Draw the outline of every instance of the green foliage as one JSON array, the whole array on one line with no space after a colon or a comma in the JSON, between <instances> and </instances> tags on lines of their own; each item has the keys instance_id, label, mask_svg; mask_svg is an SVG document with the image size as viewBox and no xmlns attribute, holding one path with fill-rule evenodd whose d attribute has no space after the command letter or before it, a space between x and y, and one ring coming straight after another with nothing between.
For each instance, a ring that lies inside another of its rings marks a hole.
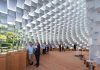
<instances>
[{"instance_id":1,"label":"green foliage","mask_svg":"<svg viewBox=\"0 0 100 70\"><path fill-rule=\"evenodd\" d=\"M7 39L6 41L9 43L13 43L17 42L17 37L15 33L13 32L8 32L6 33Z\"/></svg>"},{"instance_id":2,"label":"green foliage","mask_svg":"<svg viewBox=\"0 0 100 70\"><path fill-rule=\"evenodd\" d=\"M0 30L7 30L7 27L3 26L0 26Z\"/></svg>"},{"instance_id":3,"label":"green foliage","mask_svg":"<svg viewBox=\"0 0 100 70\"><path fill-rule=\"evenodd\" d=\"M0 34L1 43L0 41L1 47L3 46L7 46L6 47L8 46L8 48L10 48L17 45L20 40L20 36L17 35L13 32L6 32L4 36L4 34Z\"/></svg>"},{"instance_id":4,"label":"green foliage","mask_svg":"<svg viewBox=\"0 0 100 70\"><path fill-rule=\"evenodd\" d=\"M15 48L12 46L14 46L18 45L21 38L21 37L20 33L19 35L15 33L15 32L18 32L18 30L17 29L13 30L16 31L14 32L11 32L6 25L1 25L0 23L0 47L5 47L3 46L7 47L8 45L8 48L12 48L10 47Z\"/></svg>"},{"instance_id":5,"label":"green foliage","mask_svg":"<svg viewBox=\"0 0 100 70\"><path fill-rule=\"evenodd\" d=\"M8 38L4 35L0 34L0 40L6 40Z\"/></svg>"},{"instance_id":6,"label":"green foliage","mask_svg":"<svg viewBox=\"0 0 100 70\"><path fill-rule=\"evenodd\" d=\"M3 48L4 47L8 48L12 48L14 46L10 43L9 43L3 42L5 43L1 43L0 47Z\"/></svg>"}]
</instances>

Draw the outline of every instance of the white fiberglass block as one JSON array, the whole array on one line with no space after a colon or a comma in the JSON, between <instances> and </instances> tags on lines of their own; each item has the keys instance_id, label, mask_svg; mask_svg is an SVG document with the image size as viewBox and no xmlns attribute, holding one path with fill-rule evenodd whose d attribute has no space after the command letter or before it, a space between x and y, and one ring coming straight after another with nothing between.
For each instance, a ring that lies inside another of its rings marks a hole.
<instances>
[{"instance_id":1,"label":"white fiberglass block","mask_svg":"<svg viewBox=\"0 0 100 70\"><path fill-rule=\"evenodd\" d=\"M21 29L22 27L22 23L20 22L15 22L16 26L17 29Z\"/></svg>"},{"instance_id":2,"label":"white fiberglass block","mask_svg":"<svg viewBox=\"0 0 100 70\"><path fill-rule=\"evenodd\" d=\"M96 57L96 64L100 65L100 56L98 57Z\"/></svg>"},{"instance_id":3,"label":"white fiberglass block","mask_svg":"<svg viewBox=\"0 0 100 70\"><path fill-rule=\"evenodd\" d=\"M22 22L23 10L19 8L17 8L16 11L16 21Z\"/></svg>"},{"instance_id":4,"label":"white fiberglass block","mask_svg":"<svg viewBox=\"0 0 100 70\"><path fill-rule=\"evenodd\" d=\"M0 13L0 23L2 24L6 24L7 22L7 14Z\"/></svg>"},{"instance_id":5,"label":"white fiberglass block","mask_svg":"<svg viewBox=\"0 0 100 70\"><path fill-rule=\"evenodd\" d=\"M97 49L96 52L96 63L100 65L100 45L99 45L95 48Z\"/></svg>"},{"instance_id":6,"label":"white fiberglass block","mask_svg":"<svg viewBox=\"0 0 100 70\"><path fill-rule=\"evenodd\" d=\"M38 0L31 0L33 1L31 2L38 3Z\"/></svg>"},{"instance_id":7,"label":"white fiberglass block","mask_svg":"<svg viewBox=\"0 0 100 70\"><path fill-rule=\"evenodd\" d=\"M96 8L100 7L100 0L95 0L95 4L94 2L95 6L95 8Z\"/></svg>"},{"instance_id":8,"label":"white fiberglass block","mask_svg":"<svg viewBox=\"0 0 100 70\"><path fill-rule=\"evenodd\" d=\"M13 10L11 11L16 11L16 8L17 0L7 0L7 5L8 9Z\"/></svg>"},{"instance_id":9,"label":"white fiberglass block","mask_svg":"<svg viewBox=\"0 0 100 70\"><path fill-rule=\"evenodd\" d=\"M24 9L24 4L25 0L17 0L17 5L16 6L20 8Z\"/></svg>"},{"instance_id":10,"label":"white fiberglass block","mask_svg":"<svg viewBox=\"0 0 100 70\"><path fill-rule=\"evenodd\" d=\"M28 19L28 11L26 10L22 11L24 12L23 15L23 17L21 18Z\"/></svg>"},{"instance_id":11,"label":"white fiberglass block","mask_svg":"<svg viewBox=\"0 0 100 70\"><path fill-rule=\"evenodd\" d=\"M15 22L16 18L16 13L14 11L8 10L7 18L7 22Z\"/></svg>"},{"instance_id":12,"label":"white fiberglass block","mask_svg":"<svg viewBox=\"0 0 100 70\"><path fill-rule=\"evenodd\" d=\"M96 52L97 48L96 50L96 45L93 45L89 47L90 52L89 53L89 58L93 60L97 59L96 58Z\"/></svg>"},{"instance_id":13,"label":"white fiberglass block","mask_svg":"<svg viewBox=\"0 0 100 70\"><path fill-rule=\"evenodd\" d=\"M25 3L23 3L29 6L31 6L31 0L25 0Z\"/></svg>"},{"instance_id":14,"label":"white fiberglass block","mask_svg":"<svg viewBox=\"0 0 100 70\"><path fill-rule=\"evenodd\" d=\"M86 6L89 8L91 8L95 6L95 5L94 1L89 1L91 2L87 2Z\"/></svg>"},{"instance_id":15,"label":"white fiberglass block","mask_svg":"<svg viewBox=\"0 0 100 70\"><path fill-rule=\"evenodd\" d=\"M7 0L0 0L0 12L5 13L7 13Z\"/></svg>"},{"instance_id":16,"label":"white fiberglass block","mask_svg":"<svg viewBox=\"0 0 100 70\"><path fill-rule=\"evenodd\" d=\"M95 13L94 20L96 21L100 21L100 13Z\"/></svg>"}]
</instances>

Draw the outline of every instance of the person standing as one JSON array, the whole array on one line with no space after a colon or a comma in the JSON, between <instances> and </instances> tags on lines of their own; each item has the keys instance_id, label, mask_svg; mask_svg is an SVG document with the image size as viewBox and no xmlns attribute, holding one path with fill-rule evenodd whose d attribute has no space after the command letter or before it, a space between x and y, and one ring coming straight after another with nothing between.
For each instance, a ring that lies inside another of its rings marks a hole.
<instances>
[{"instance_id":1,"label":"person standing","mask_svg":"<svg viewBox=\"0 0 100 70\"><path fill-rule=\"evenodd\" d=\"M59 50L61 53L61 44L59 44Z\"/></svg>"},{"instance_id":2,"label":"person standing","mask_svg":"<svg viewBox=\"0 0 100 70\"><path fill-rule=\"evenodd\" d=\"M39 67L40 63L40 45L38 41L36 44L35 54L36 62L35 66Z\"/></svg>"},{"instance_id":3,"label":"person standing","mask_svg":"<svg viewBox=\"0 0 100 70\"><path fill-rule=\"evenodd\" d=\"M64 44L62 44L62 51L66 52L65 51Z\"/></svg>"},{"instance_id":4,"label":"person standing","mask_svg":"<svg viewBox=\"0 0 100 70\"><path fill-rule=\"evenodd\" d=\"M43 54L46 54L46 43L44 41L43 48Z\"/></svg>"},{"instance_id":5,"label":"person standing","mask_svg":"<svg viewBox=\"0 0 100 70\"><path fill-rule=\"evenodd\" d=\"M49 44L47 44L46 47L46 52L49 53Z\"/></svg>"},{"instance_id":6,"label":"person standing","mask_svg":"<svg viewBox=\"0 0 100 70\"><path fill-rule=\"evenodd\" d=\"M76 48L77 44L75 42L74 47L75 52L77 48L77 46Z\"/></svg>"},{"instance_id":7,"label":"person standing","mask_svg":"<svg viewBox=\"0 0 100 70\"><path fill-rule=\"evenodd\" d=\"M53 45L49 44L50 48L50 51L52 51L52 46Z\"/></svg>"},{"instance_id":8,"label":"person standing","mask_svg":"<svg viewBox=\"0 0 100 70\"><path fill-rule=\"evenodd\" d=\"M33 65L33 58L34 48L32 42L29 42L29 45L27 46L28 56L29 64L32 65Z\"/></svg>"}]
</instances>

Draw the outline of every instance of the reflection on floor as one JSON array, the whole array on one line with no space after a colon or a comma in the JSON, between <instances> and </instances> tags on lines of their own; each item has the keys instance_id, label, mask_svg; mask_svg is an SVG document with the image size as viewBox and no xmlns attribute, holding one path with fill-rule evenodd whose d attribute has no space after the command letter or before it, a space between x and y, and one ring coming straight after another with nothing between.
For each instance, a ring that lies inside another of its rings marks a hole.
<instances>
[{"instance_id":1,"label":"reflection on floor","mask_svg":"<svg viewBox=\"0 0 100 70\"><path fill-rule=\"evenodd\" d=\"M51 52L50 53L45 55L41 55L41 59L40 66L38 68L33 65L32 66L28 66L27 69L28 70L90 70L87 68L86 67L83 62L83 61L73 55L75 55L75 52L73 51L60 52L56 51L53 51ZM98 70L97 68L96 70Z\"/></svg>"}]
</instances>

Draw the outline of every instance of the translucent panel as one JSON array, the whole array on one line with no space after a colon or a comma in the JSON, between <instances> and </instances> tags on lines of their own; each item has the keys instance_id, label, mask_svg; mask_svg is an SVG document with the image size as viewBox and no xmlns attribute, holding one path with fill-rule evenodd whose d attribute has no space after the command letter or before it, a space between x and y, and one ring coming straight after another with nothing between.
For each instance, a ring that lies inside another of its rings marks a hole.
<instances>
[{"instance_id":1,"label":"translucent panel","mask_svg":"<svg viewBox=\"0 0 100 70\"><path fill-rule=\"evenodd\" d=\"M7 13L7 0L0 0L0 12Z\"/></svg>"},{"instance_id":2,"label":"translucent panel","mask_svg":"<svg viewBox=\"0 0 100 70\"><path fill-rule=\"evenodd\" d=\"M14 28L18 29L22 29L22 23L20 22L16 22L16 27Z\"/></svg>"},{"instance_id":3,"label":"translucent panel","mask_svg":"<svg viewBox=\"0 0 100 70\"><path fill-rule=\"evenodd\" d=\"M35 3L38 3L38 0L31 0Z\"/></svg>"},{"instance_id":4,"label":"translucent panel","mask_svg":"<svg viewBox=\"0 0 100 70\"><path fill-rule=\"evenodd\" d=\"M11 11L16 11L16 8L17 0L7 0L7 5L8 9L13 10Z\"/></svg>"},{"instance_id":5,"label":"translucent panel","mask_svg":"<svg viewBox=\"0 0 100 70\"><path fill-rule=\"evenodd\" d=\"M8 10L7 18L7 22L15 22L16 18L16 13L14 11Z\"/></svg>"},{"instance_id":6,"label":"translucent panel","mask_svg":"<svg viewBox=\"0 0 100 70\"><path fill-rule=\"evenodd\" d=\"M17 28L19 26L20 26L19 28L23 27L22 29L27 33L24 35L28 35L27 38L29 40L31 39L29 38L34 38L36 40L36 39L48 42L49 40L52 44L54 41L55 45L57 42L60 43L62 42L67 44L71 46L74 46L71 44L75 43L80 44L78 45L82 44L82 46L87 46L88 36L89 36L88 32L87 25L88 24L86 18L86 5L85 0L49 0L51 1L47 0L7 0L7 2L4 0L0 0L0 3L2 3L2 5L0 4L1 11L0 12L7 13L7 15L2 15L6 18L7 18L7 23L15 23ZM6 19L4 20L5 19L0 19L4 24L6 21ZM88 16L90 15L92 16L91 19L94 17L90 14L88 14ZM40 39L39 38L39 37L43 37ZM90 21L89 23L91 23ZM20 24L21 22L21 26ZM36 31L37 29L37 33ZM99 18L98 19L99 21ZM34 34L34 37L33 36Z\"/></svg>"},{"instance_id":7,"label":"translucent panel","mask_svg":"<svg viewBox=\"0 0 100 70\"><path fill-rule=\"evenodd\" d=\"M17 8L16 11L16 21L22 22L23 10L19 8Z\"/></svg>"},{"instance_id":8,"label":"translucent panel","mask_svg":"<svg viewBox=\"0 0 100 70\"><path fill-rule=\"evenodd\" d=\"M24 9L24 4L25 0L17 0L17 5L16 6L20 8Z\"/></svg>"},{"instance_id":9,"label":"translucent panel","mask_svg":"<svg viewBox=\"0 0 100 70\"><path fill-rule=\"evenodd\" d=\"M25 10L23 12L23 17L24 19L28 19L28 12L29 11Z\"/></svg>"},{"instance_id":10,"label":"translucent panel","mask_svg":"<svg viewBox=\"0 0 100 70\"><path fill-rule=\"evenodd\" d=\"M6 24L7 22L7 14L1 13L0 14L0 23L2 24Z\"/></svg>"},{"instance_id":11,"label":"translucent panel","mask_svg":"<svg viewBox=\"0 0 100 70\"><path fill-rule=\"evenodd\" d=\"M25 0L25 3L23 3L29 6L31 6L31 0Z\"/></svg>"}]
</instances>

